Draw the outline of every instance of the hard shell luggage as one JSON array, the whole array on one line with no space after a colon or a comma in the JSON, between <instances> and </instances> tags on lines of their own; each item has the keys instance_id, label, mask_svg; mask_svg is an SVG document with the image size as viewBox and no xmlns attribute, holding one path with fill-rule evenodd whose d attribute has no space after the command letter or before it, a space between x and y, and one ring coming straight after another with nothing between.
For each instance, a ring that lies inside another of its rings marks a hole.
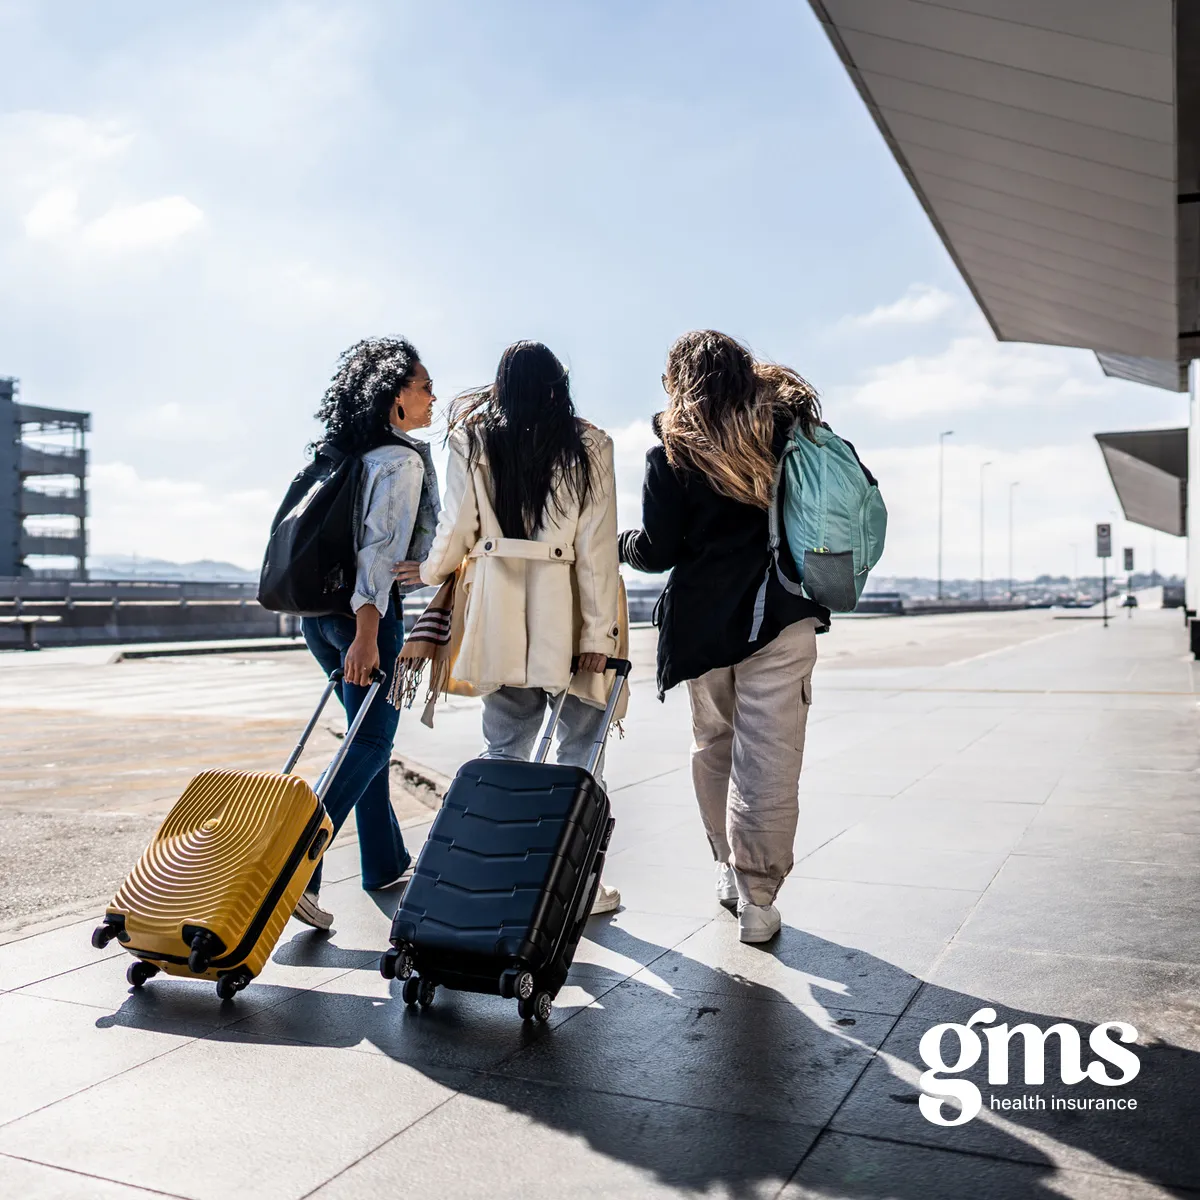
<instances>
[{"instance_id":1,"label":"hard shell luggage","mask_svg":"<svg viewBox=\"0 0 1200 1200\"><path fill-rule=\"evenodd\" d=\"M516 998L521 1018L547 1020L553 999L565 980L596 893L613 824L608 796L594 777L614 711L631 668L628 659L607 660L616 677L608 701L604 731L592 749L587 768L545 762L567 692L560 694L533 763L477 758L461 766L434 821L392 925L390 946L379 967L385 978L402 978L404 1003L431 1004L438 986Z\"/></svg>"},{"instance_id":2,"label":"hard shell luggage","mask_svg":"<svg viewBox=\"0 0 1200 1200\"><path fill-rule=\"evenodd\" d=\"M92 945L101 949L115 937L135 959L126 972L129 983L137 988L161 970L172 975L215 980L218 997L229 1000L259 974L310 879L332 835L333 826L322 802L354 739L384 677L379 671L333 759L314 789L291 772L342 673L335 671L282 773L209 770L194 778L171 810L152 841L114 897L92 936Z\"/></svg>"}]
</instances>

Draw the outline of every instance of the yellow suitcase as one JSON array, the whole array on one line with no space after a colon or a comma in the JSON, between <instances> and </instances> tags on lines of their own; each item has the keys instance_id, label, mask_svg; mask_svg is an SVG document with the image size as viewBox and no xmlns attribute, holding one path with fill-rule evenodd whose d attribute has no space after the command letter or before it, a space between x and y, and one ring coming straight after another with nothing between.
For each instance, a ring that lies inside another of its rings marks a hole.
<instances>
[{"instance_id":1,"label":"yellow suitcase","mask_svg":"<svg viewBox=\"0 0 1200 1200\"><path fill-rule=\"evenodd\" d=\"M384 678L379 672L335 756L314 789L291 772L342 673L335 671L282 773L209 770L192 780L107 908L103 923L93 931L92 945L102 949L115 937L135 959L126 972L129 983L136 988L158 973L215 980L218 997L229 1000L260 973L329 842L334 828L322 802Z\"/></svg>"}]
</instances>

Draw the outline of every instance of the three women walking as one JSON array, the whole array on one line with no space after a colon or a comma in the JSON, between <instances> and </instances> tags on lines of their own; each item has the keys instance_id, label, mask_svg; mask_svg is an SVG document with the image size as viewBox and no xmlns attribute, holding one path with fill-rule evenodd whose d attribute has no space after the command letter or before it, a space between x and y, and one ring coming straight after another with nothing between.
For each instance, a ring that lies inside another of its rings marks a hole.
<instances>
[{"instance_id":1,"label":"three women walking","mask_svg":"<svg viewBox=\"0 0 1200 1200\"><path fill-rule=\"evenodd\" d=\"M819 632L829 627L830 611L804 596L786 540L774 552L768 536L778 465L789 435L812 437L822 421L816 393L796 372L759 361L738 340L710 330L685 333L670 349L663 381L668 404L653 422L659 442L647 454L641 527L618 535L612 440L576 414L565 367L544 344L520 341L503 352L493 383L459 396L449 414L449 458L442 505L427 445L408 435L431 422L432 382L410 343L399 339L362 342L347 351L321 408L327 439L364 460L353 615L305 619L305 640L324 669L343 668L342 700L351 719L376 668L391 678L401 639L400 592L457 578L460 635L453 663L454 679L482 697L483 757L527 760L552 699L567 689L559 728L558 761L582 766L604 733L605 667L626 635L618 559L639 571L670 574L657 611L657 694L686 682L692 713L691 774L700 814L716 863L716 898L737 913L741 941L765 943L781 928L775 897L792 867L802 761ZM384 887L402 878L410 860L388 798L387 765L398 716L391 704L375 706L326 802L337 828L356 807L364 888ZM317 902L318 876L296 914L324 929L332 918ZM612 911L621 903L617 889L601 885L592 912Z\"/></svg>"}]
</instances>

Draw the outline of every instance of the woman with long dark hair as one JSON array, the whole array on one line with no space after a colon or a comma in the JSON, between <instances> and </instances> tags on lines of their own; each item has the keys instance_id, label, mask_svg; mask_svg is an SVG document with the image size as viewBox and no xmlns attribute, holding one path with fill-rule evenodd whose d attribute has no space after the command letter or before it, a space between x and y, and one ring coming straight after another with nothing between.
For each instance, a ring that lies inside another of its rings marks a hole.
<instances>
[{"instance_id":1,"label":"woman with long dark hair","mask_svg":"<svg viewBox=\"0 0 1200 1200\"><path fill-rule=\"evenodd\" d=\"M338 691L349 723L355 717L377 668L387 676L324 800L337 832L351 811L355 810L364 890L377 890L400 881L411 861L389 797L389 764L399 713L384 701L403 636L399 595L391 573L397 557L423 557L432 542L439 509L437 482L428 444L411 436L411 431L429 426L435 398L431 379L413 346L405 339L381 338L362 340L344 352L316 416L326 425L322 441L362 460L362 475L356 543L357 569L350 616L338 614L303 619L305 643L327 674L340 667L344 676ZM329 929L333 916L319 905L320 867L294 914L312 927Z\"/></svg>"},{"instance_id":2,"label":"woman with long dark hair","mask_svg":"<svg viewBox=\"0 0 1200 1200\"><path fill-rule=\"evenodd\" d=\"M663 382L669 404L653 423L661 443L648 452L643 497L643 528L620 534L621 559L642 571L671 573L661 604L658 652L658 694L686 680L691 700L694 740L692 756L693 782L702 818L717 864L717 898L738 912L740 940L753 943L769 941L781 927L774 899L791 866L798 813L798 787L816 654L815 632L829 625L829 611L787 589L770 571L768 523L776 467L788 435L796 424L809 436L821 417L816 393L798 374L781 366L758 364L744 345L716 331L697 331L680 336L669 351ZM798 582L785 539L780 551L779 569Z\"/></svg>"},{"instance_id":3,"label":"woman with long dark hair","mask_svg":"<svg viewBox=\"0 0 1200 1200\"><path fill-rule=\"evenodd\" d=\"M570 685L559 728L558 762L584 766L604 716L606 659L617 651L619 594L613 452L609 435L576 417L566 370L546 345L522 341L504 350L493 384L458 397L451 416L445 499L434 542L425 561L397 563L398 579L439 585L467 560L463 577L464 631L453 674L483 695L483 731L486 757L528 759L551 698ZM621 902L617 889L600 886L593 912L611 911ZM580 672L571 682L571 656L578 655Z\"/></svg>"}]
</instances>

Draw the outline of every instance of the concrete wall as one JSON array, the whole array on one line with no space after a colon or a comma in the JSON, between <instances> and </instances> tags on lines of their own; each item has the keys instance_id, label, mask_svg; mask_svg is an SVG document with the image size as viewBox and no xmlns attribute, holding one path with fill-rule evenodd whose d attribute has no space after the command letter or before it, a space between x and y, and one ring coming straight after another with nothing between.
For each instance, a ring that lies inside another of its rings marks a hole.
<instances>
[{"instance_id":1,"label":"concrete wall","mask_svg":"<svg viewBox=\"0 0 1200 1200\"><path fill-rule=\"evenodd\" d=\"M296 623L264 609L255 600L255 584L235 584L99 582L85 583L52 580L0 579L0 649L24 645L24 627L2 618L40 616L58 618L36 626L36 640L42 646L171 641L195 641L291 634Z\"/></svg>"}]
</instances>

